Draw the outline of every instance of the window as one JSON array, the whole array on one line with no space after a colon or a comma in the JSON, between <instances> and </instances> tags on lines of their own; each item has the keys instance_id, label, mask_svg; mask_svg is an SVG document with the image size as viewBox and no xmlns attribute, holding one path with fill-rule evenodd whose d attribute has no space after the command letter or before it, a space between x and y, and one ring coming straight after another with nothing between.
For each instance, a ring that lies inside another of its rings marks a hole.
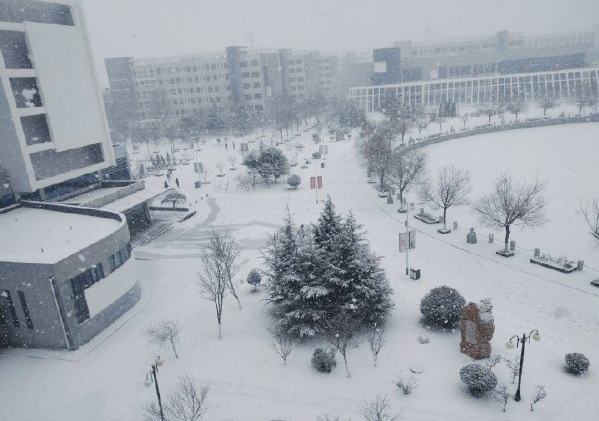
<instances>
[{"instance_id":1,"label":"window","mask_svg":"<svg viewBox=\"0 0 599 421\"><path fill-rule=\"evenodd\" d=\"M66 5L47 2L37 1L17 2L11 1L0 4L0 21L19 23L26 21L40 23L74 26L74 22L72 16L70 7Z\"/></svg>"},{"instance_id":2,"label":"window","mask_svg":"<svg viewBox=\"0 0 599 421\"><path fill-rule=\"evenodd\" d=\"M94 283L95 283L104 278L104 273L102 263L97 263L97 264L93 266L90 270L91 278Z\"/></svg>"},{"instance_id":3,"label":"window","mask_svg":"<svg viewBox=\"0 0 599 421\"><path fill-rule=\"evenodd\" d=\"M19 328L20 326L19 320L18 320L15 307L11 297L10 291L6 290L4 290L1 295L1 296L6 303L7 304L13 325L15 328Z\"/></svg>"},{"instance_id":4,"label":"window","mask_svg":"<svg viewBox=\"0 0 599 421\"><path fill-rule=\"evenodd\" d=\"M35 78L11 78L10 82L17 108L26 108L41 107L42 103L37 83Z\"/></svg>"},{"instance_id":5,"label":"window","mask_svg":"<svg viewBox=\"0 0 599 421\"><path fill-rule=\"evenodd\" d=\"M253 95L253 98L256 99L262 99L262 95L259 93L257 93Z\"/></svg>"},{"instance_id":6,"label":"window","mask_svg":"<svg viewBox=\"0 0 599 421\"><path fill-rule=\"evenodd\" d=\"M76 318L79 324L81 324L86 320L90 318L89 310L84 292L86 287L82 282L83 280L80 274L76 277L71 280L72 294L71 299L72 297L75 313Z\"/></svg>"},{"instance_id":7,"label":"window","mask_svg":"<svg viewBox=\"0 0 599 421\"><path fill-rule=\"evenodd\" d=\"M48 142L51 142L51 137L45 114L40 114L36 115L21 117L21 122L27 145L31 145Z\"/></svg>"},{"instance_id":8,"label":"window","mask_svg":"<svg viewBox=\"0 0 599 421\"><path fill-rule=\"evenodd\" d=\"M244 89L250 89L251 86L250 83L244 83L243 86Z\"/></svg>"},{"instance_id":9,"label":"window","mask_svg":"<svg viewBox=\"0 0 599 421\"><path fill-rule=\"evenodd\" d=\"M25 297L24 292L22 291L17 291L19 298L22 310L25 317L26 322L27 326L30 330L34 328L27 303Z\"/></svg>"},{"instance_id":10,"label":"window","mask_svg":"<svg viewBox=\"0 0 599 421\"><path fill-rule=\"evenodd\" d=\"M109 267L111 272L115 271L117 267L116 262L115 255L111 255L110 257L109 255Z\"/></svg>"},{"instance_id":11,"label":"window","mask_svg":"<svg viewBox=\"0 0 599 421\"><path fill-rule=\"evenodd\" d=\"M261 88L261 84L258 82L255 83L254 82L252 87L255 88Z\"/></svg>"},{"instance_id":12,"label":"window","mask_svg":"<svg viewBox=\"0 0 599 421\"><path fill-rule=\"evenodd\" d=\"M6 68L11 69L32 69L32 64L29 58L29 53L24 32L16 31L10 31L0 30L0 50L2 54ZM0 11L0 21L2 20Z\"/></svg>"}]
</instances>

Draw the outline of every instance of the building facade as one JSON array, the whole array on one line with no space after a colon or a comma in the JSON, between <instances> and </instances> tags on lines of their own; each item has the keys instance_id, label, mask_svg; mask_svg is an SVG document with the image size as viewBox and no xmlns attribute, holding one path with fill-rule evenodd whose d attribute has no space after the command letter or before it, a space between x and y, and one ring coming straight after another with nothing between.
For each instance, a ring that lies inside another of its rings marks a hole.
<instances>
[{"instance_id":1,"label":"building facade","mask_svg":"<svg viewBox=\"0 0 599 421\"><path fill-rule=\"evenodd\" d=\"M557 100L563 99L574 100L577 94L582 92L596 97L598 93L599 66L558 71L526 73L468 78L443 79L387 85L356 87L351 88L349 95L352 100L367 112L378 111L383 106L386 95L396 96L405 104L426 107L437 107L442 103L455 103L472 105L488 103L533 102L539 102L546 98Z\"/></svg>"},{"instance_id":2,"label":"building facade","mask_svg":"<svg viewBox=\"0 0 599 421\"><path fill-rule=\"evenodd\" d=\"M80 179L115 164L102 100L79 2L74 0L17 2L3 0L0 4L0 137L1 141L0 168L6 171L10 179L11 192L7 194L15 199L23 198L44 199L53 186L71 180L75 183ZM5 192L3 201L10 201Z\"/></svg>"},{"instance_id":3,"label":"building facade","mask_svg":"<svg viewBox=\"0 0 599 421\"><path fill-rule=\"evenodd\" d=\"M4 346L75 349L86 343L132 307L140 298L141 290L129 241L129 231L123 215L109 211L46 203L22 202L19 206L0 210L0 226L5 234L0 240L0 343ZM17 235L22 240L15 245Z\"/></svg>"}]
</instances>

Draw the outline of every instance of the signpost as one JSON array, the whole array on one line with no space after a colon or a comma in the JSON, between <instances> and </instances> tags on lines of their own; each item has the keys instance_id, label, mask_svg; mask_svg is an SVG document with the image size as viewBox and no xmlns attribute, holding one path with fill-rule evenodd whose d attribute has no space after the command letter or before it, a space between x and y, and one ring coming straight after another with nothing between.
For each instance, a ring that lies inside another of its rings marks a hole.
<instances>
[{"instance_id":1,"label":"signpost","mask_svg":"<svg viewBox=\"0 0 599 421\"><path fill-rule=\"evenodd\" d=\"M322 176L319 176L315 177L310 177L310 189L315 189L316 191L316 203L318 203L318 190L323 188L322 187L323 183Z\"/></svg>"}]
</instances>

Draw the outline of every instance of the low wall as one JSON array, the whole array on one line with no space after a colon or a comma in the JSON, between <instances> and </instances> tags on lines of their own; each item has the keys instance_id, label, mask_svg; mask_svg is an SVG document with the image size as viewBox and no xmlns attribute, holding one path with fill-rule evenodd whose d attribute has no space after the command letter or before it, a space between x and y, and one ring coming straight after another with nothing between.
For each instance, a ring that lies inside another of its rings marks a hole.
<instances>
[{"instance_id":1,"label":"low wall","mask_svg":"<svg viewBox=\"0 0 599 421\"><path fill-rule=\"evenodd\" d=\"M543 127L564 124L595 122L599 122L599 114L592 114L588 116L570 117L563 117L543 119L528 121L527 120L515 122L508 124L502 124L490 126L484 126L465 130L461 130L455 133L432 135L405 147L397 147L396 150L400 149L405 151L418 148L445 141L455 139L484 134L500 132L508 130Z\"/></svg>"}]
</instances>

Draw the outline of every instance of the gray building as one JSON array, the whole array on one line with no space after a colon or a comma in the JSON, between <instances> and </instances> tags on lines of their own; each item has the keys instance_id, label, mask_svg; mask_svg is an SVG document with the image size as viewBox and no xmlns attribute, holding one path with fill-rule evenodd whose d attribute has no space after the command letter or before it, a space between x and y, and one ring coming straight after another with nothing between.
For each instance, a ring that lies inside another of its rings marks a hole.
<instances>
[{"instance_id":1,"label":"gray building","mask_svg":"<svg viewBox=\"0 0 599 421\"><path fill-rule=\"evenodd\" d=\"M141 291L129 242L129 233L125 219L122 214L102 210L47 203L23 202L18 206L0 210L0 228L4 234L0 238L0 341L6 346L75 349L86 343L133 306L138 301Z\"/></svg>"}]
</instances>

